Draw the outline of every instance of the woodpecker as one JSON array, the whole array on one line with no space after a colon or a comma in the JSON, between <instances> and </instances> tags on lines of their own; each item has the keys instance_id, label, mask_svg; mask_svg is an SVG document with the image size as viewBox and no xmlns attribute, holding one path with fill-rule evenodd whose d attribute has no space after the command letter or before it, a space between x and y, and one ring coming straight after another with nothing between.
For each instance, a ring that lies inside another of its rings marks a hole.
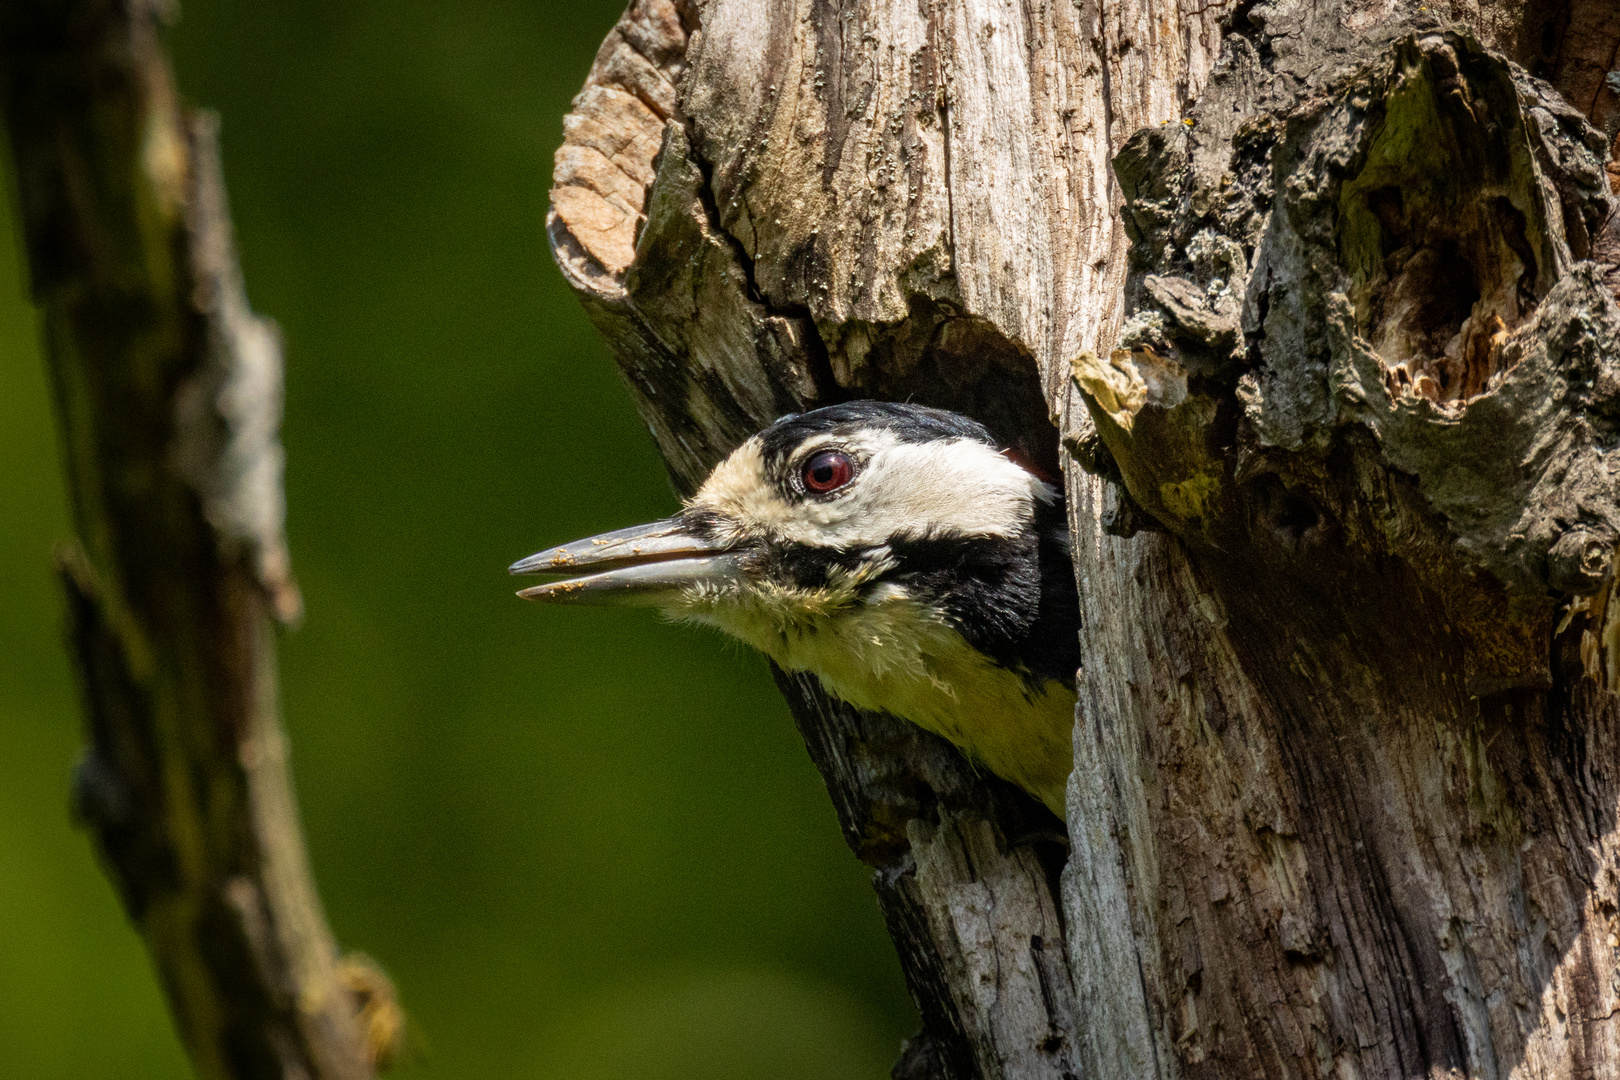
<instances>
[{"instance_id":1,"label":"woodpecker","mask_svg":"<svg viewBox=\"0 0 1620 1080\"><path fill-rule=\"evenodd\" d=\"M760 650L786 670L813 672L828 691L857 708L891 713L951 740L973 761L1029 791L1061 817L1072 754L1079 615L1062 492L1016 452L1000 449L982 425L962 415L919 405L858 401L786 416L737 447L672 518L600 535L539 552L512 565L511 573L568 575L517 593L527 599L552 603L645 605L681 621L714 627Z\"/></svg>"}]
</instances>

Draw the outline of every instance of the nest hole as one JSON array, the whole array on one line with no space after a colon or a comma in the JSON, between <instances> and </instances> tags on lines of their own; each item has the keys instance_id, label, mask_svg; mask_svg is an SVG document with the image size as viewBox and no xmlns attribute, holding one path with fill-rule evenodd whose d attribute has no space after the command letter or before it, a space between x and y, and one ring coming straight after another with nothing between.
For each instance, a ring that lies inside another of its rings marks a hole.
<instances>
[{"instance_id":1,"label":"nest hole","mask_svg":"<svg viewBox=\"0 0 1620 1080\"><path fill-rule=\"evenodd\" d=\"M1516 105L1513 88L1479 69L1468 51L1429 43L1403 55L1395 80L1369 122L1369 142L1362 168L1339 191L1339 252L1351 277L1358 331L1380 356L1392 396L1424 398L1456 408L1491 390L1505 373L1503 347L1512 331L1529 317L1552 281L1535 180L1526 155L1508 144L1511 126L1502 122Z\"/></svg>"},{"instance_id":2,"label":"nest hole","mask_svg":"<svg viewBox=\"0 0 1620 1080\"><path fill-rule=\"evenodd\" d=\"M1489 391L1504 373L1503 347L1509 334L1533 311L1536 303L1536 262L1524 235L1524 217L1505 196L1483 200L1459 221L1426 214L1414 223L1399 189L1382 188L1368 198L1368 212L1379 221L1381 261L1357 298L1358 328L1382 359L1392 395L1423 397L1439 403L1460 405Z\"/></svg>"},{"instance_id":3,"label":"nest hole","mask_svg":"<svg viewBox=\"0 0 1620 1080\"><path fill-rule=\"evenodd\" d=\"M1267 473L1256 477L1250 486L1251 503L1255 517L1253 535L1269 536L1280 551L1290 556L1297 556L1317 545L1328 527L1328 519L1315 499L1301 488L1290 486L1277 474Z\"/></svg>"},{"instance_id":4,"label":"nest hole","mask_svg":"<svg viewBox=\"0 0 1620 1080\"><path fill-rule=\"evenodd\" d=\"M1036 361L988 321L914 303L911 318L888 334L875 338L856 378L844 390L851 395L912 402L955 411L979 420L1000 444L1011 449L1052 482L1061 483L1059 430L1051 422Z\"/></svg>"}]
</instances>

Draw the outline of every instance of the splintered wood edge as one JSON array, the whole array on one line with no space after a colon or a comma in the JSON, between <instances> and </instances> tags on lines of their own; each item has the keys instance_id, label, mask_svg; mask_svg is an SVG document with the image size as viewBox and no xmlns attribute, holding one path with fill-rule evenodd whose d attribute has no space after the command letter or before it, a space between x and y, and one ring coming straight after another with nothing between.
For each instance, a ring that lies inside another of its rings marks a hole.
<instances>
[{"instance_id":1,"label":"splintered wood edge","mask_svg":"<svg viewBox=\"0 0 1620 1080\"><path fill-rule=\"evenodd\" d=\"M555 260L574 289L601 299L616 300L624 297L623 276L631 266L665 126L677 113L677 81L684 69L690 30L674 0L634 0L604 40L584 85L564 120L564 141L556 153L547 222L548 237Z\"/></svg>"}]
</instances>

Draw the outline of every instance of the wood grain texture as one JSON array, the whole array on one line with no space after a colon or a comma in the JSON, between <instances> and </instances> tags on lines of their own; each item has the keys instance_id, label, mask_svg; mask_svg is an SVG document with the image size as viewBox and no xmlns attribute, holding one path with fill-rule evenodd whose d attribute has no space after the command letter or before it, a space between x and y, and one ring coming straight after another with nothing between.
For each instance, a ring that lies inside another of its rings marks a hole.
<instances>
[{"instance_id":1,"label":"wood grain texture","mask_svg":"<svg viewBox=\"0 0 1620 1080\"><path fill-rule=\"evenodd\" d=\"M1606 475L1608 362L1620 323L1600 267L1584 261L1614 218L1601 173L1606 140L1555 95L1461 31L1403 23L1362 26L1354 38L1306 19L1240 35L1183 125L1136 134L1115 159L1134 247L1121 348L1077 363L1109 462L1144 517L1172 534L1089 548L1088 656L1130 657L1085 679L1080 714L1093 728L1073 785L1090 813L1103 806L1124 859L1124 895L1145 980L1146 1024L1161 1076L1576 1076L1617 1054L1607 908L1614 866L1614 697L1577 658L1611 574L1616 496ZM1098 1057L1101 1075L1140 1075L1141 1036ZM1070 869L1071 898L1094 911L1098 885ZM1593 610L1555 638L1555 615L1573 604ZM1100 532L1104 510L1094 498L1076 535Z\"/></svg>"},{"instance_id":2,"label":"wood grain texture","mask_svg":"<svg viewBox=\"0 0 1620 1080\"><path fill-rule=\"evenodd\" d=\"M888 717L861 714L828 698L811 679L782 678L783 688L836 805L852 848L873 867L875 886L924 1017L924 1033L909 1055L947 1077L1073 1074L1074 993L1063 958L1064 931L1056 887L1063 831L1045 811L1008 785L979 777L947 743ZM616 271L612 249L573 229L555 198L549 226L557 260L611 346L680 490L688 492L742 439L781 414L857 395L841 381L809 307L771 295L754 250L727 229L711 177L715 166L694 147L695 124L671 120L665 127L658 154L628 168L654 177L635 229L635 258L623 272ZM1032 362L977 320L941 305L937 319L915 325L918 340L884 344L912 354L907 376L941 403L963 406L978 397L1000 402L985 419L1006 439L1027 444L1054 470L1058 451ZM609 71L643 67L602 59L632 46L615 30L567 127L571 138L558 153L557 190L576 185L574 131L596 132L580 116L595 115L605 99L624 105L633 96ZM716 23L697 29L633 3L620 25L661 25L670 36L692 32L691 57ZM640 42L645 57L677 55L670 46ZM751 26L747 5L737 5L738 35ZM934 823L926 836L912 831L919 819Z\"/></svg>"},{"instance_id":3,"label":"wood grain texture","mask_svg":"<svg viewBox=\"0 0 1620 1080\"><path fill-rule=\"evenodd\" d=\"M781 680L854 849L869 862L925 1026L895 1076L1274 1077L1574 1077L1619 1068L1613 1004L1615 705L1608 683L1620 642L1609 597L1618 503L1606 470L1618 233L1604 177L1613 137L1601 90L1579 101L1610 30L1594 5L1296 3L710 0L683 14L681 64L631 262L552 218L553 250L613 349L681 487L777 411L863 395L961 408L1066 475L1084 625L1066 865L997 785L951 780L954 755L901 723L843 710L801 677ZM1052 920L1064 929L1064 963L1053 965Z\"/></svg>"},{"instance_id":4,"label":"wood grain texture","mask_svg":"<svg viewBox=\"0 0 1620 1080\"><path fill-rule=\"evenodd\" d=\"M0 100L10 144L34 300L40 307L79 542L60 552L71 645L84 694L88 745L75 777L75 811L91 832L127 912L146 942L197 1074L204 1077L363 1080L392 1049L399 1016L387 979L361 958L340 958L310 878L278 714L275 621L296 618L300 604L283 534L280 346L275 327L249 310L238 269L216 146L217 119L180 106L159 41L156 4L43 0L0 7Z\"/></svg>"}]
</instances>

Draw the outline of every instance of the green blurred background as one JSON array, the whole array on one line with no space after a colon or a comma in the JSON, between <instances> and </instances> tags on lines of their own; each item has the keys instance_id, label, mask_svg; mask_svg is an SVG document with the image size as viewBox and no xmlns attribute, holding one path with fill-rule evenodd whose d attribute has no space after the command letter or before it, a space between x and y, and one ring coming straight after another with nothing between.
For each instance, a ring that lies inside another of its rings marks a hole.
<instances>
[{"instance_id":1,"label":"green blurred background","mask_svg":"<svg viewBox=\"0 0 1620 1080\"><path fill-rule=\"evenodd\" d=\"M313 861L338 938L375 956L394 976L426 1050L404 1075L451 1078L879 1078L916 1022L863 870L842 844L829 802L759 657L639 613L535 608L514 600L506 564L551 543L668 514L676 502L602 346L552 266L542 238L545 197L562 115L621 5L540 0L190 0L169 39L186 96L222 111L225 161L250 297L282 325L287 342L290 536L309 615L282 646L285 708ZM183 1077L189 1073L140 945L67 813L67 779L81 739L47 551L69 529L47 392L8 198L0 212L0 976L0 1076L21 1080Z\"/></svg>"}]
</instances>

